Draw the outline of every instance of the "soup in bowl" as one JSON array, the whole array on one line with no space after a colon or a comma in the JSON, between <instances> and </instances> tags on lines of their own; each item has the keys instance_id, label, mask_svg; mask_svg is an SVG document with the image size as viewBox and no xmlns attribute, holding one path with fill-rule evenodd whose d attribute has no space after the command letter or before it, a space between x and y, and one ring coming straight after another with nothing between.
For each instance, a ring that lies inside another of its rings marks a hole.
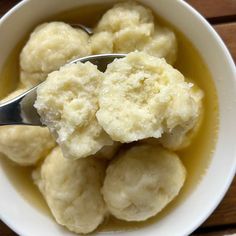
<instances>
[{"instance_id":1,"label":"soup in bowl","mask_svg":"<svg viewBox=\"0 0 236 236\"><path fill-rule=\"evenodd\" d=\"M208 217L222 198L234 176L236 163L235 150L233 143L235 112L235 71L233 61L221 40L208 23L194 10L184 2L162 1L148 1L118 3L109 1L30 1L21 2L1 19L0 29L2 46L7 40L7 45L2 50L0 91L3 99L9 99L39 83L46 80L38 90L38 97L35 105L48 128L13 126L2 127L0 151L6 155L1 158L1 219L18 233L24 235L71 235L75 233L88 233L96 230L99 234L142 235L188 235ZM74 58L92 54L117 53L127 53L126 58L116 60L109 65L105 73L99 72L92 64L63 65ZM91 37L75 25L83 24L92 28L94 33ZM77 120L73 121L73 111L81 111L81 116L75 116ZM52 114L60 114L60 119ZM90 130L96 130L95 135Z\"/></svg>"}]
</instances>

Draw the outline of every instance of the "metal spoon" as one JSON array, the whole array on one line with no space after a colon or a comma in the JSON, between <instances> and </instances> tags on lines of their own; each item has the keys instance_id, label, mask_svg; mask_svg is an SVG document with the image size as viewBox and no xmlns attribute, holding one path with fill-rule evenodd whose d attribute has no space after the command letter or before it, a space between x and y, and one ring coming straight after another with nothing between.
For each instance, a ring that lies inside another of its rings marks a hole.
<instances>
[{"instance_id":1,"label":"metal spoon","mask_svg":"<svg viewBox=\"0 0 236 236\"><path fill-rule=\"evenodd\" d=\"M0 125L24 125L43 126L40 120L40 117L37 112L33 105L34 105L37 95L37 89L40 84L35 87L18 96L15 98L8 101L4 103L0 104ZM117 58L121 58L127 56L124 54L101 54L99 55L93 55L81 58L76 59L68 63L68 64L80 62L84 63L88 61L96 65L100 71L105 72L107 65Z\"/></svg>"}]
</instances>

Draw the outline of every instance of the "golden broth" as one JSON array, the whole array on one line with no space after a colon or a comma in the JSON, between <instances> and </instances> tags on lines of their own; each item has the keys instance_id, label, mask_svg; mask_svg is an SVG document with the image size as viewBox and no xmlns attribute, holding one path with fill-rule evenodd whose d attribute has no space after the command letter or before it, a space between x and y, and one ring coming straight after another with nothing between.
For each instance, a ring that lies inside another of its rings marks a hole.
<instances>
[{"instance_id":1,"label":"golden broth","mask_svg":"<svg viewBox=\"0 0 236 236\"><path fill-rule=\"evenodd\" d=\"M215 86L208 69L198 52L187 38L180 32L163 19L156 17L158 22L169 27L175 31L178 41L179 48L178 53L178 59L175 67L181 71L187 78L191 78L205 93L204 102L204 115L201 127L198 133L189 147L178 152L188 172L186 182L178 197L173 201L158 215L144 222L135 223L118 220L112 217L106 220L103 225L99 227L99 230L104 231L129 230L146 226L155 222L159 219L164 217L175 207L185 200L201 179L208 167L212 157L217 139L218 123L219 116L218 111L218 101ZM50 215L48 207L37 189L34 185L31 178L32 167L20 167L3 157L0 160L6 174L14 186L23 196L27 201L46 214ZM88 6L62 13L47 19L47 21L53 20L62 21L69 23L82 23L88 26L94 26L105 10L111 6L105 6L97 5L95 6ZM0 74L0 97L4 96L11 91L16 88L19 75L18 69L19 59L19 53L26 40L22 40L16 47L9 57L3 69Z\"/></svg>"}]
</instances>

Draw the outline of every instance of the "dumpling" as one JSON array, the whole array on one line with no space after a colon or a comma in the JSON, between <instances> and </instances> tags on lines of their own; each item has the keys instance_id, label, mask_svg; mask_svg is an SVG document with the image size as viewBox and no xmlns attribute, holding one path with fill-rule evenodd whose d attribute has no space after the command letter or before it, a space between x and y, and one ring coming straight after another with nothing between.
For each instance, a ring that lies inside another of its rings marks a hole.
<instances>
[{"instance_id":1,"label":"dumpling","mask_svg":"<svg viewBox=\"0 0 236 236\"><path fill-rule=\"evenodd\" d=\"M103 15L94 30L95 31L94 35L90 39L91 47L93 54L106 53L127 53L135 51L144 51L149 54L161 58L165 58L168 63L173 64L175 63L177 56L177 41L174 32L169 29L156 24L151 10L135 2L128 1L126 2L116 4Z\"/></svg>"},{"instance_id":2,"label":"dumpling","mask_svg":"<svg viewBox=\"0 0 236 236\"><path fill-rule=\"evenodd\" d=\"M91 232L97 228L103 221L107 213L106 207L100 191L104 177L105 168L102 162L94 158L86 158L78 160L69 160L64 158L60 148L56 147L47 157L40 167L33 173L33 178L44 197L56 221L70 230L77 233L83 233L83 234Z\"/></svg>"},{"instance_id":3,"label":"dumpling","mask_svg":"<svg viewBox=\"0 0 236 236\"><path fill-rule=\"evenodd\" d=\"M200 93L197 100L191 91L194 84L186 82L184 77L178 70L174 69L171 65L167 64L165 60L154 57L142 52L134 52L128 54L125 58L117 59L108 65L101 88L99 95L99 109L96 114L99 123L110 136L115 141L126 143L152 137L156 138L160 138L163 133L171 131L179 126L185 127L185 126L193 128L197 123L201 110L201 104L203 93Z\"/></svg>"},{"instance_id":4,"label":"dumpling","mask_svg":"<svg viewBox=\"0 0 236 236\"><path fill-rule=\"evenodd\" d=\"M91 54L91 49L88 40L89 36L81 29L76 29L65 23L61 22L51 22L49 23L45 23L40 25L32 32L28 41L24 47L20 55L20 66L21 70L20 81L25 87L31 87L38 84L43 81L47 78L47 74L53 71L59 69L63 65L69 61L73 59Z\"/></svg>"},{"instance_id":5,"label":"dumpling","mask_svg":"<svg viewBox=\"0 0 236 236\"><path fill-rule=\"evenodd\" d=\"M164 149L159 146L145 145L139 145L122 152L112 161L107 170L102 191L107 207L110 213L119 219L130 221L143 221L155 215L159 212L171 201L177 196L184 183L186 176L186 172L185 168L176 154Z\"/></svg>"}]
</instances>

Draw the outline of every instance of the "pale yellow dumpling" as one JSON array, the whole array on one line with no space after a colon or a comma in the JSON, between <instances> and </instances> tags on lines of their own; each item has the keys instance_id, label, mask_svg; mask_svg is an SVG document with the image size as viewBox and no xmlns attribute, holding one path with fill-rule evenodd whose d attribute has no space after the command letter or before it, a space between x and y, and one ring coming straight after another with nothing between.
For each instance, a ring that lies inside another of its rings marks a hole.
<instances>
[{"instance_id":1,"label":"pale yellow dumpling","mask_svg":"<svg viewBox=\"0 0 236 236\"><path fill-rule=\"evenodd\" d=\"M151 10L135 2L128 1L126 2L116 4L104 14L94 29L95 33L90 39L92 53L96 54L103 53L127 53L135 51L144 51L151 55L161 58L165 58L168 63L173 64L175 63L177 56L177 41L174 32L167 28L162 27L155 22Z\"/></svg>"},{"instance_id":2,"label":"pale yellow dumpling","mask_svg":"<svg viewBox=\"0 0 236 236\"><path fill-rule=\"evenodd\" d=\"M186 176L186 171L178 156L174 153L164 149L159 146L145 145L138 146L134 146L128 150L122 152L112 161L107 170L102 191L108 209L110 213L119 219L130 221L143 221L155 215L159 212L171 201L177 196L184 183Z\"/></svg>"},{"instance_id":3,"label":"pale yellow dumpling","mask_svg":"<svg viewBox=\"0 0 236 236\"><path fill-rule=\"evenodd\" d=\"M96 115L99 123L110 136L113 140L126 143L152 137L156 138L160 138L164 132L168 132L179 126L187 126L194 127L198 120L200 113L202 95L197 99L193 96L192 89L193 84L186 82L184 77L178 70L174 69L171 65L167 64L165 60L154 57L142 52L134 52L121 59L117 59L109 65L106 71L99 95L99 109Z\"/></svg>"},{"instance_id":4,"label":"pale yellow dumpling","mask_svg":"<svg viewBox=\"0 0 236 236\"><path fill-rule=\"evenodd\" d=\"M100 191L103 182L105 169L103 163L95 158L88 158L77 160L69 160L64 158L62 154L61 150L58 146L50 153L42 164L33 174L33 178L44 197L56 221L70 230L77 233L88 233L94 230L102 223L104 218L107 214L107 210Z\"/></svg>"},{"instance_id":5,"label":"pale yellow dumpling","mask_svg":"<svg viewBox=\"0 0 236 236\"><path fill-rule=\"evenodd\" d=\"M32 32L28 41L24 47L20 55L20 65L21 71L20 80L22 84L26 87L31 87L41 82L46 79L48 73L58 69L63 65L69 61L76 58L88 55L91 53L91 49L88 43L88 36L83 30L74 28L68 24L61 22L51 22L49 23L45 23L40 25Z\"/></svg>"}]
</instances>

